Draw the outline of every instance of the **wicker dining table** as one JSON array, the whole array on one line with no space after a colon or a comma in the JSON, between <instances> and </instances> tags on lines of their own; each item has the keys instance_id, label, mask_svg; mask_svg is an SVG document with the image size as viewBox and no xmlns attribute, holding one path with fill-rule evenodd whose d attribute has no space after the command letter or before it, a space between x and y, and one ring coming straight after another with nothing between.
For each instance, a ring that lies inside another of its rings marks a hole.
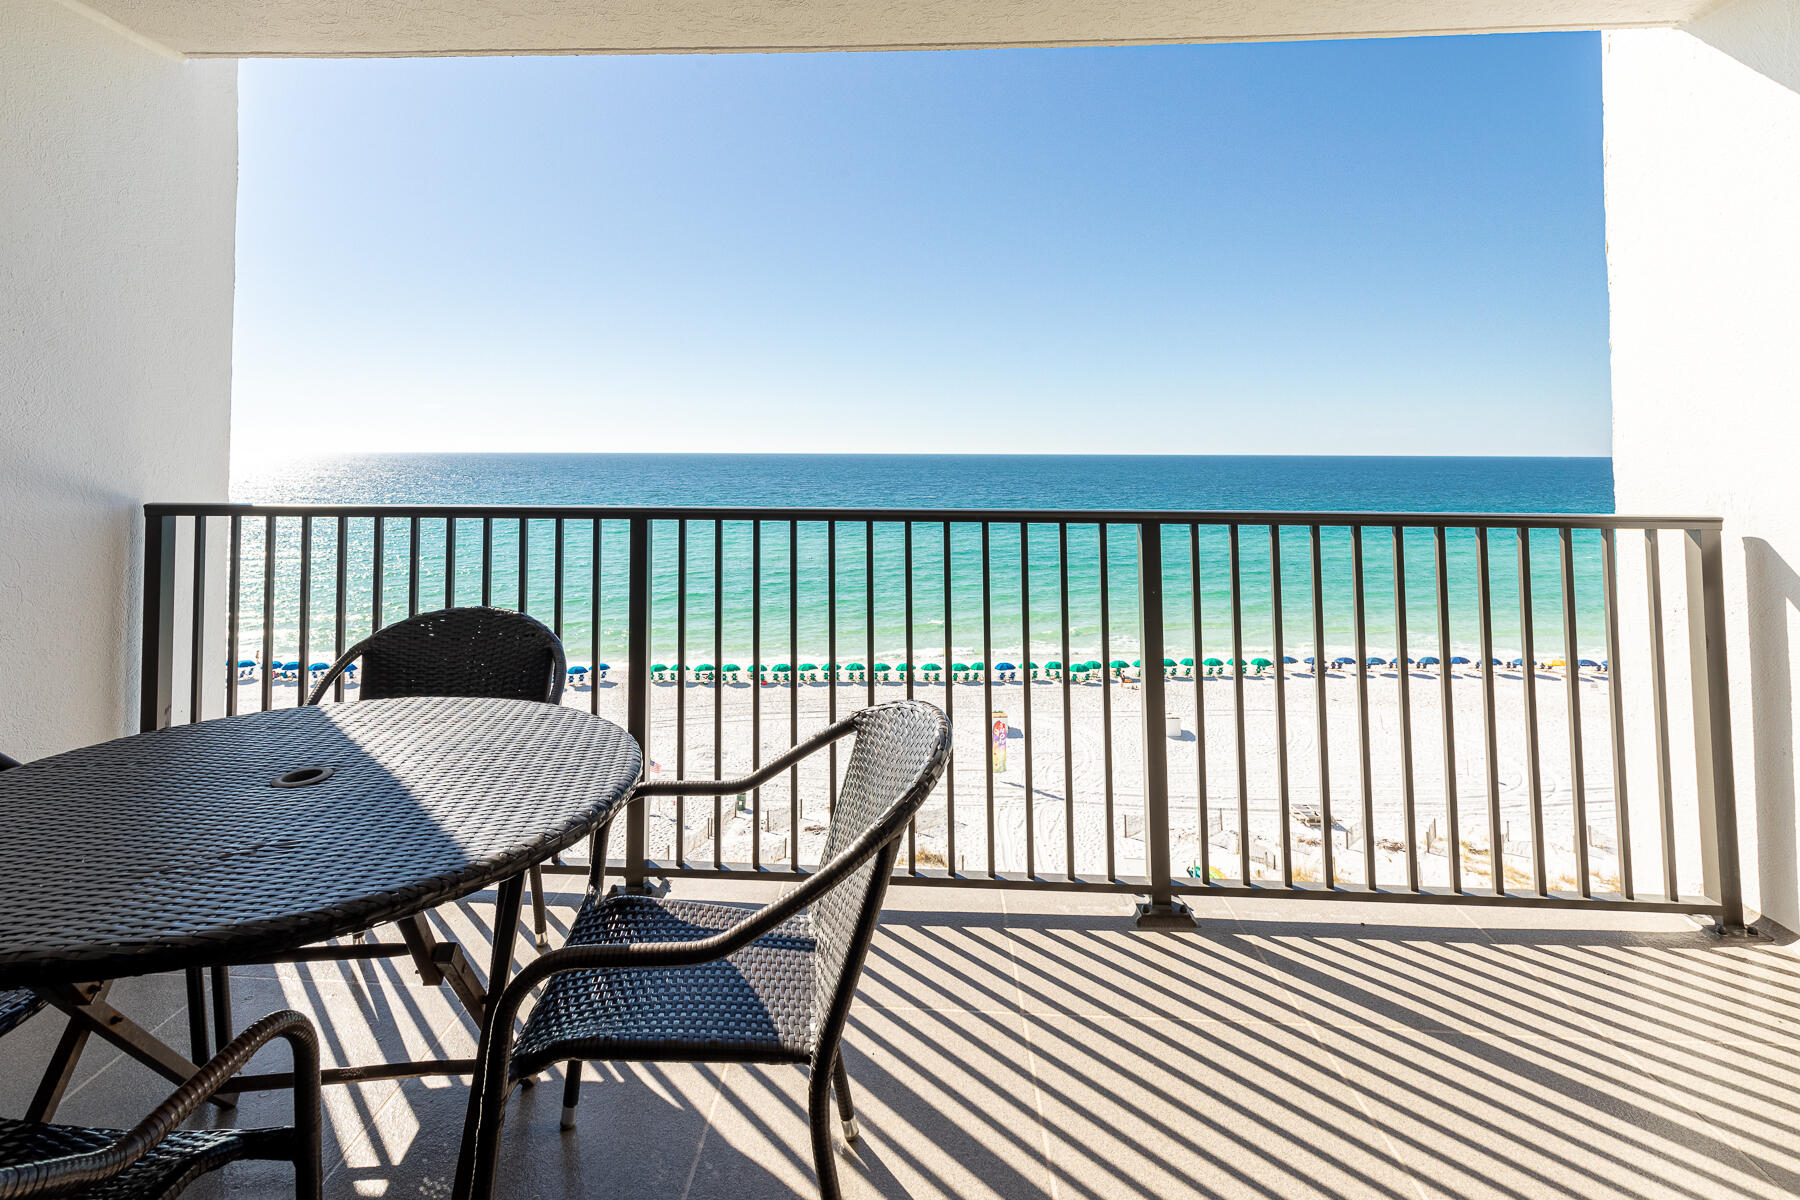
<instances>
[{"instance_id":1,"label":"wicker dining table","mask_svg":"<svg viewBox=\"0 0 1800 1200\"><path fill-rule=\"evenodd\" d=\"M425 982L448 984L479 1024L486 1002L510 974L523 872L590 835L608 819L642 774L641 748L620 726L576 709L530 701L477 698L407 698L273 710L161 729L37 760L0 775L0 989L30 986L72 1018L32 1108L53 1110L88 1036L96 1034L170 1079L188 1079L196 1064L107 1003L111 981L124 977L210 967L218 984L230 965L281 960L411 957ZM424 915L434 907L497 885L499 896L487 978L479 977L458 944L437 938ZM344 1066L325 1073L328 1083L469 1071L460 1059ZM322 943L395 922L403 940ZM237 1079L234 1091L282 1085L281 1076Z\"/></svg>"}]
</instances>

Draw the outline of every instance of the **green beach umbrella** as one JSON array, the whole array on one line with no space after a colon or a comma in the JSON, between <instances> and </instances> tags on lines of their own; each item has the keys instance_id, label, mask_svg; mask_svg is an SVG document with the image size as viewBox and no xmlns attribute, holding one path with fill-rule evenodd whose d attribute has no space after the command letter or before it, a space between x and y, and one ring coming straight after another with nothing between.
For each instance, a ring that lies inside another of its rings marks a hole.
<instances>
[{"instance_id":1,"label":"green beach umbrella","mask_svg":"<svg viewBox=\"0 0 1800 1200\"><path fill-rule=\"evenodd\" d=\"M1137 660L1132 660L1131 666L1135 667L1142 667L1142 659Z\"/></svg>"},{"instance_id":2,"label":"green beach umbrella","mask_svg":"<svg viewBox=\"0 0 1800 1200\"><path fill-rule=\"evenodd\" d=\"M1115 669L1123 669L1131 665L1124 660L1120 659L1116 659L1111 662L1111 667Z\"/></svg>"},{"instance_id":3,"label":"green beach umbrella","mask_svg":"<svg viewBox=\"0 0 1800 1200\"><path fill-rule=\"evenodd\" d=\"M844 669L852 671L858 671L866 669L861 662L851 662L846 665Z\"/></svg>"},{"instance_id":4,"label":"green beach umbrella","mask_svg":"<svg viewBox=\"0 0 1800 1200\"><path fill-rule=\"evenodd\" d=\"M1190 657L1181 658L1179 665L1190 667L1196 665L1194 659Z\"/></svg>"},{"instance_id":5,"label":"green beach umbrella","mask_svg":"<svg viewBox=\"0 0 1800 1200\"><path fill-rule=\"evenodd\" d=\"M1162 664L1166 667L1173 667L1179 665L1175 659L1165 657ZM1191 665L1191 660L1189 660L1189 664Z\"/></svg>"},{"instance_id":6,"label":"green beach umbrella","mask_svg":"<svg viewBox=\"0 0 1800 1200\"><path fill-rule=\"evenodd\" d=\"M696 672L709 672L714 669L712 664L708 663L703 663L698 665L695 669Z\"/></svg>"},{"instance_id":7,"label":"green beach umbrella","mask_svg":"<svg viewBox=\"0 0 1800 1200\"><path fill-rule=\"evenodd\" d=\"M650 669L654 673L666 672L669 668L665 664L657 663L652 665Z\"/></svg>"},{"instance_id":8,"label":"green beach umbrella","mask_svg":"<svg viewBox=\"0 0 1800 1200\"><path fill-rule=\"evenodd\" d=\"M798 668L802 671L810 671L818 669L816 664L802 662Z\"/></svg>"},{"instance_id":9,"label":"green beach umbrella","mask_svg":"<svg viewBox=\"0 0 1800 1200\"><path fill-rule=\"evenodd\" d=\"M970 669L967 664L958 662L956 662L951 664L951 670L959 672L965 672Z\"/></svg>"},{"instance_id":10,"label":"green beach umbrella","mask_svg":"<svg viewBox=\"0 0 1800 1200\"><path fill-rule=\"evenodd\" d=\"M786 672L791 670L790 664L785 663L777 663L773 669L777 672Z\"/></svg>"},{"instance_id":11,"label":"green beach umbrella","mask_svg":"<svg viewBox=\"0 0 1800 1200\"><path fill-rule=\"evenodd\" d=\"M1051 660L1046 665L1047 669L1056 670L1060 670L1062 667L1062 663L1057 660Z\"/></svg>"},{"instance_id":12,"label":"green beach umbrella","mask_svg":"<svg viewBox=\"0 0 1800 1200\"><path fill-rule=\"evenodd\" d=\"M743 669L737 664L726 663L721 669L727 672L738 672Z\"/></svg>"},{"instance_id":13,"label":"green beach umbrella","mask_svg":"<svg viewBox=\"0 0 1800 1200\"><path fill-rule=\"evenodd\" d=\"M1215 657L1209 657L1203 660L1202 665L1209 667L1221 667L1226 665L1223 661Z\"/></svg>"},{"instance_id":14,"label":"green beach umbrella","mask_svg":"<svg viewBox=\"0 0 1800 1200\"><path fill-rule=\"evenodd\" d=\"M894 669L887 663L878 662L874 664L873 669L878 672L885 672Z\"/></svg>"},{"instance_id":15,"label":"green beach umbrella","mask_svg":"<svg viewBox=\"0 0 1800 1200\"><path fill-rule=\"evenodd\" d=\"M1260 670L1274 665L1270 659L1259 657L1251 660L1251 665Z\"/></svg>"},{"instance_id":16,"label":"green beach umbrella","mask_svg":"<svg viewBox=\"0 0 1800 1200\"><path fill-rule=\"evenodd\" d=\"M934 663L925 663L921 669L925 671L938 671L942 670L941 665Z\"/></svg>"}]
</instances>

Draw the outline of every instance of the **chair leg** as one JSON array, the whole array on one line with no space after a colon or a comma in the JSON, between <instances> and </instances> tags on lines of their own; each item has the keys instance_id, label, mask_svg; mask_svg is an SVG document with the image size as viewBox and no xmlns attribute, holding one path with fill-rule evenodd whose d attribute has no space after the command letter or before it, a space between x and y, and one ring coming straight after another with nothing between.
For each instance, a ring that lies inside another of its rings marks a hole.
<instances>
[{"instance_id":1,"label":"chair leg","mask_svg":"<svg viewBox=\"0 0 1800 1200\"><path fill-rule=\"evenodd\" d=\"M566 1071L560 1127L563 1131L574 1129L584 1064L581 1060L573 1060L566 1064Z\"/></svg>"},{"instance_id":2,"label":"chair leg","mask_svg":"<svg viewBox=\"0 0 1800 1200\"><path fill-rule=\"evenodd\" d=\"M831 1128L831 1072L819 1070L815 1065L809 1081L809 1116L816 1172L821 1200L841 1200L841 1192L837 1176L834 1141Z\"/></svg>"},{"instance_id":3,"label":"chair leg","mask_svg":"<svg viewBox=\"0 0 1800 1200\"><path fill-rule=\"evenodd\" d=\"M530 880L533 908L533 917L537 949L543 950L548 948L548 930L543 877L540 868L535 866L530 869Z\"/></svg>"},{"instance_id":4,"label":"chair leg","mask_svg":"<svg viewBox=\"0 0 1800 1200\"><path fill-rule=\"evenodd\" d=\"M853 1143L858 1140L859 1132L855 1116L847 1074L841 1049L835 1059L833 1071L833 1082L840 1119L846 1141Z\"/></svg>"}]
</instances>

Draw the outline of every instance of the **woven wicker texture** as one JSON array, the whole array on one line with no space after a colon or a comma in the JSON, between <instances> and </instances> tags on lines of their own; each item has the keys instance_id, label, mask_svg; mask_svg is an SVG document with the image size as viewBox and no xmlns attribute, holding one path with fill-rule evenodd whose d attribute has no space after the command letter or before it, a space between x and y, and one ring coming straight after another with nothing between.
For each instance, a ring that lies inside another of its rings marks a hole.
<instances>
[{"instance_id":1,"label":"woven wicker texture","mask_svg":"<svg viewBox=\"0 0 1800 1200\"><path fill-rule=\"evenodd\" d=\"M488 607L464 607L421 613L380 630L343 653L313 691L308 703L320 701L343 668L360 657L362 661L358 698L364 700L426 695L528 699L557 704L567 675L563 647L553 631L525 613Z\"/></svg>"},{"instance_id":2,"label":"woven wicker texture","mask_svg":"<svg viewBox=\"0 0 1800 1200\"><path fill-rule=\"evenodd\" d=\"M553 977L514 1048L513 1076L519 1078L572 1055L592 1059L653 1059L774 1062L807 1060L811 1046L814 941L805 917L790 921L730 958L692 968L580 971ZM635 896L616 896L585 906L571 930L569 944L593 945L688 941L712 935L743 920L745 908Z\"/></svg>"},{"instance_id":3,"label":"woven wicker texture","mask_svg":"<svg viewBox=\"0 0 1800 1200\"><path fill-rule=\"evenodd\" d=\"M565 1058L711 1061L809 1061L831 1028L831 1006L847 1007L853 986L852 955L872 934L875 912L871 890L892 855L876 854L837 884L811 909L723 960L692 967L583 970L552 977L516 1043L511 1075L517 1079ZM904 702L867 709L855 715L855 743L828 833L826 864L878 825L891 845L935 785L948 757L948 726L941 712L923 703ZM587 900L571 930L567 946L690 942L732 927L749 914L741 908L632 896Z\"/></svg>"},{"instance_id":4,"label":"woven wicker texture","mask_svg":"<svg viewBox=\"0 0 1800 1200\"><path fill-rule=\"evenodd\" d=\"M0 1036L8 1033L44 1007L45 1001L30 989L18 988L0 992Z\"/></svg>"},{"instance_id":5,"label":"woven wicker texture","mask_svg":"<svg viewBox=\"0 0 1800 1200\"><path fill-rule=\"evenodd\" d=\"M0 774L0 985L105 978L245 960L345 934L442 903L512 875L572 844L605 820L641 772L639 747L616 725L575 709L526 701L467 698L412 698L270 711L156 731L59 755ZM289 772L320 765L335 773L311 787L274 788L270 782Z\"/></svg>"},{"instance_id":6,"label":"woven wicker texture","mask_svg":"<svg viewBox=\"0 0 1800 1200\"><path fill-rule=\"evenodd\" d=\"M175 1196L198 1176L244 1158L280 1158L290 1153L292 1131L283 1129L221 1130L181 1130L173 1133L122 1173L101 1183L65 1195L91 1200L157 1200ZM122 1131L32 1123L0 1118L0 1167L41 1163L47 1160L101 1150L122 1137Z\"/></svg>"}]
</instances>

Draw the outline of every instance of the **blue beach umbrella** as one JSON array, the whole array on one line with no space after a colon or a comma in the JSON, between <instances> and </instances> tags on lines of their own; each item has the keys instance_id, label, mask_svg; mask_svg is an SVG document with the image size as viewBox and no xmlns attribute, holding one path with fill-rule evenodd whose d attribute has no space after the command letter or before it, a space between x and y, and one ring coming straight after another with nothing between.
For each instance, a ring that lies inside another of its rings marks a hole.
<instances>
[{"instance_id":1,"label":"blue beach umbrella","mask_svg":"<svg viewBox=\"0 0 1800 1200\"><path fill-rule=\"evenodd\" d=\"M1386 661L1378 657L1371 657L1367 659L1366 665L1372 667L1378 667L1387 665Z\"/></svg>"},{"instance_id":2,"label":"blue beach umbrella","mask_svg":"<svg viewBox=\"0 0 1800 1200\"><path fill-rule=\"evenodd\" d=\"M1461 656L1453 656L1450 660L1451 665L1472 665L1468 658Z\"/></svg>"},{"instance_id":3,"label":"blue beach umbrella","mask_svg":"<svg viewBox=\"0 0 1800 1200\"><path fill-rule=\"evenodd\" d=\"M1434 666L1441 665L1439 659L1434 656L1425 656L1417 659L1417 665L1424 666Z\"/></svg>"},{"instance_id":4,"label":"blue beach umbrella","mask_svg":"<svg viewBox=\"0 0 1800 1200\"><path fill-rule=\"evenodd\" d=\"M1593 660L1584 658L1579 660L1578 667L1600 670L1601 664Z\"/></svg>"},{"instance_id":5,"label":"blue beach umbrella","mask_svg":"<svg viewBox=\"0 0 1800 1200\"><path fill-rule=\"evenodd\" d=\"M1345 656L1341 656L1332 660L1330 666L1334 668L1346 667L1355 665L1355 659Z\"/></svg>"},{"instance_id":6,"label":"blue beach umbrella","mask_svg":"<svg viewBox=\"0 0 1800 1200\"><path fill-rule=\"evenodd\" d=\"M1515 669L1522 669L1526 661L1522 658L1516 658L1503 665Z\"/></svg>"}]
</instances>

